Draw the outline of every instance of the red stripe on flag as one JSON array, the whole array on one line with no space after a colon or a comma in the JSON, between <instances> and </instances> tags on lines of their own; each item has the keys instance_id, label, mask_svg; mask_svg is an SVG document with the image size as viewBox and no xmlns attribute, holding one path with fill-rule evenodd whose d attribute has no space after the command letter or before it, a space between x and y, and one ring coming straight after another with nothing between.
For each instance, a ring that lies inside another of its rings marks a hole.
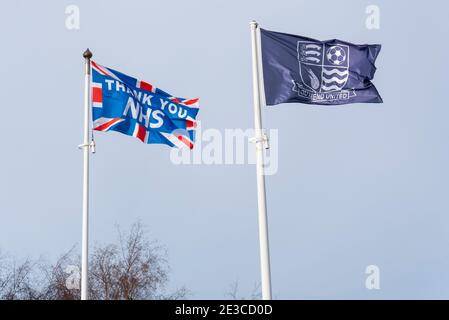
<instances>
[{"instance_id":1,"label":"red stripe on flag","mask_svg":"<svg viewBox=\"0 0 449 320\"><path fill-rule=\"evenodd\" d=\"M197 126L196 122L195 122L191 120L186 120L186 128L196 128Z\"/></svg>"},{"instance_id":2,"label":"red stripe on flag","mask_svg":"<svg viewBox=\"0 0 449 320\"><path fill-rule=\"evenodd\" d=\"M182 142L190 148L188 149L193 149L193 144L185 137L181 135L178 135L177 138Z\"/></svg>"},{"instance_id":3,"label":"red stripe on flag","mask_svg":"<svg viewBox=\"0 0 449 320\"><path fill-rule=\"evenodd\" d=\"M184 101L183 102L184 104L189 105L197 103L199 100L197 97L196 99L192 99Z\"/></svg>"},{"instance_id":4,"label":"red stripe on flag","mask_svg":"<svg viewBox=\"0 0 449 320\"><path fill-rule=\"evenodd\" d=\"M97 87L93 87L92 90L92 101L95 102L102 103L102 88Z\"/></svg>"},{"instance_id":5,"label":"red stripe on flag","mask_svg":"<svg viewBox=\"0 0 449 320\"><path fill-rule=\"evenodd\" d=\"M91 60L91 64L100 72L107 76L109 76L109 74L108 74L101 69L93 60Z\"/></svg>"},{"instance_id":6,"label":"red stripe on flag","mask_svg":"<svg viewBox=\"0 0 449 320\"><path fill-rule=\"evenodd\" d=\"M123 119L120 118L115 118L98 126L94 128L94 130L101 131L103 131L114 125L116 123Z\"/></svg>"},{"instance_id":7,"label":"red stripe on flag","mask_svg":"<svg viewBox=\"0 0 449 320\"><path fill-rule=\"evenodd\" d=\"M145 127L139 124L138 125L138 131L136 137L139 139L143 142L145 142L146 131Z\"/></svg>"},{"instance_id":8,"label":"red stripe on flag","mask_svg":"<svg viewBox=\"0 0 449 320\"><path fill-rule=\"evenodd\" d=\"M153 86L150 84L146 82L142 81L140 81L140 89L152 92L153 90Z\"/></svg>"}]
</instances>

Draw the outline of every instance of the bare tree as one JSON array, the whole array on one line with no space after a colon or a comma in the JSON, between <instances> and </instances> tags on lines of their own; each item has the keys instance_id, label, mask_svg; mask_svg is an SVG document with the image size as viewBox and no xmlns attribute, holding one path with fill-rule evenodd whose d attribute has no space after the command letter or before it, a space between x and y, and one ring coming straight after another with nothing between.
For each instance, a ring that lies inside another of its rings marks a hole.
<instances>
[{"instance_id":1,"label":"bare tree","mask_svg":"<svg viewBox=\"0 0 449 320\"><path fill-rule=\"evenodd\" d=\"M239 283L236 279L230 286L229 292L226 293L226 296L233 300L239 300L238 295L238 289Z\"/></svg>"},{"instance_id":2,"label":"bare tree","mask_svg":"<svg viewBox=\"0 0 449 320\"><path fill-rule=\"evenodd\" d=\"M45 280L44 284L41 289L41 299L50 300L80 300L80 290L76 288L67 287L68 277L69 275L66 271L69 266L77 266L80 271L79 262L79 256L75 255L75 247L72 247L69 251L59 257L54 265L44 264L40 264L40 271L43 275Z\"/></svg>"},{"instance_id":3,"label":"bare tree","mask_svg":"<svg viewBox=\"0 0 449 320\"><path fill-rule=\"evenodd\" d=\"M157 295L159 290L163 288L168 280L168 268L165 250L153 242L147 241L142 225L138 222L132 226L129 233L123 233L118 227L119 240L119 244L96 248L92 256L90 273L91 289L92 297L96 299L122 299L126 300L143 299L154 299Z\"/></svg>"},{"instance_id":4,"label":"bare tree","mask_svg":"<svg viewBox=\"0 0 449 320\"><path fill-rule=\"evenodd\" d=\"M27 299L36 299L39 295L39 291L35 288L38 281L34 276L33 270L37 264L30 259L20 262L13 258L11 258L5 255L0 255L0 299L6 300Z\"/></svg>"},{"instance_id":5,"label":"bare tree","mask_svg":"<svg viewBox=\"0 0 449 320\"><path fill-rule=\"evenodd\" d=\"M260 300L261 298L261 292L260 283L256 282L254 285L252 292L249 297L239 296L239 283L236 279L230 286L229 290L226 294L226 296L233 300Z\"/></svg>"},{"instance_id":6,"label":"bare tree","mask_svg":"<svg viewBox=\"0 0 449 320\"><path fill-rule=\"evenodd\" d=\"M150 242L141 223L137 222L130 228L129 232L122 232L118 226L118 243L101 246L96 246L89 257L89 299L104 300L164 299L185 299L189 293L186 289L182 288L170 293L165 292L169 269L165 250L155 242ZM33 262L29 259L18 265L5 262L0 255L0 299L35 299L58 300L73 300L80 299L79 280L79 273L75 279L76 286L69 286L70 282L68 270L80 270L80 258L74 247L64 254L53 264Z\"/></svg>"}]
</instances>

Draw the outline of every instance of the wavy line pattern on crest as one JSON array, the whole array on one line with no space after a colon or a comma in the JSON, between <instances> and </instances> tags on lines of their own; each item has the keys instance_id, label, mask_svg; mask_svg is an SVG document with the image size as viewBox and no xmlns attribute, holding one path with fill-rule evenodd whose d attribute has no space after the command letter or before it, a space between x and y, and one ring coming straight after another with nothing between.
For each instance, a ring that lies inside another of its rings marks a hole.
<instances>
[{"instance_id":1,"label":"wavy line pattern on crest","mask_svg":"<svg viewBox=\"0 0 449 320\"><path fill-rule=\"evenodd\" d=\"M335 90L341 90L341 87L337 86L338 85L333 85L329 86L323 85L321 88L326 91Z\"/></svg>"},{"instance_id":2,"label":"wavy line pattern on crest","mask_svg":"<svg viewBox=\"0 0 449 320\"><path fill-rule=\"evenodd\" d=\"M331 77L333 78L328 79L324 77L322 78L323 82L323 83L327 84L334 83L334 82L340 84L340 85L346 83L346 78L344 79L340 79L336 77Z\"/></svg>"},{"instance_id":3,"label":"wavy line pattern on crest","mask_svg":"<svg viewBox=\"0 0 449 320\"><path fill-rule=\"evenodd\" d=\"M322 54L318 51L314 50L308 50L304 52L306 56L307 55L312 55L319 56Z\"/></svg>"},{"instance_id":4,"label":"wavy line pattern on crest","mask_svg":"<svg viewBox=\"0 0 449 320\"><path fill-rule=\"evenodd\" d=\"M319 59L314 57L305 57L304 60L309 61L315 62L318 63L322 60Z\"/></svg>"},{"instance_id":5,"label":"wavy line pattern on crest","mask_svg":"<svg viewBox=\"0 0 449 320\"><path fill-rule=\"evenodd\" d=\"M349 72L348 71L348 70L341 71L335 68L336 69L327 70L323 68L323 74L330 75L338 74L340 76L347 76Z\"/></svg>"},{"instance_id":6,"label":"wavy line pattern on crest","mask_svg":"<svg viewBox=\"0 0 449 320\"><path fill-rule=\"evenodd\" d=\"M321 50L322 48L321 46L313 44L308 44L304 46L306 47L304 48L308 49L312 49Z\"/></svg>"}]
</instances>

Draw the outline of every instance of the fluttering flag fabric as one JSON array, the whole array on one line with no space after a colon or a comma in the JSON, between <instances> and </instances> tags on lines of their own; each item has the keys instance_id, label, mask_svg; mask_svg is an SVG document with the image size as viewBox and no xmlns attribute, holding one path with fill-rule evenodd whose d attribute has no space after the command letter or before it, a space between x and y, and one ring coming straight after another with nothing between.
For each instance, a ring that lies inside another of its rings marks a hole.
<instances>
[{"instance_id":1,"label":"fluttering flag fabric","mask_svg":"<svg viewBox=\"0 0 449 320\"><path fill-rule=\"evenodd\" d=\"M372 82L376 70L375 61L381 49L381 45L358 45L336 39L324 41L317 40L300 36L260 29L263 73L266 105L276 105L282 103L301 103L323 105L336 105L354 103L383 103L382 99Z\"/></svg>"},{"instance_id":2,"label":"fluttering flag fabric","mask_svg":"<svg viewBox=\"0 0 449 320\"><path fill-rule=\"evenodd\" d=\"M102 66L91 60L92 78L92 111L93 129L99 131L115 131L135 137L148 144L164 144L174 147L184 147L193 148L196 125L196 119L199 109L199 99L186 99L173 96L149 83L139 80L107 67Z\"/></svg>"}]
</instances>

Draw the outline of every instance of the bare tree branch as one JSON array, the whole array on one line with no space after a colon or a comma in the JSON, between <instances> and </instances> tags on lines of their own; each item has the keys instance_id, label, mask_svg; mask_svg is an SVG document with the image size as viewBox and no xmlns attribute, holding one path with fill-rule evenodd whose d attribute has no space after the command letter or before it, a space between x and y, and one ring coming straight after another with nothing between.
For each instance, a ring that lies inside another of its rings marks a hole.
<instances>
[{"instance_id":1,"label":"bare tree branch","mask_svg":"<svg viewBox=\"0 0 449 320\"><path fill-rule=\"evenodd\" d=\"M129 232L124 232L117 226L118 242L94 248L89 258L89 295L90 299L104 300L165 299L179 299L186 298L189 294L188 290L183 287L167 294L164 290L168 281L168 268L166 249L154 242L150 242L140 221L131 226ZM80 271L80 258L75 246L59 257L54 264L45 263L40 260L34 262L28 259L20 264L0 254L0 299L36 299L59 300L71 300L80 299L80 289L67 286L69 276L75 276L67 273L68 267L75 267L76 270ZM79 275L75 280L75 284L79 284Z\"/></svg>"}]
</instances>

